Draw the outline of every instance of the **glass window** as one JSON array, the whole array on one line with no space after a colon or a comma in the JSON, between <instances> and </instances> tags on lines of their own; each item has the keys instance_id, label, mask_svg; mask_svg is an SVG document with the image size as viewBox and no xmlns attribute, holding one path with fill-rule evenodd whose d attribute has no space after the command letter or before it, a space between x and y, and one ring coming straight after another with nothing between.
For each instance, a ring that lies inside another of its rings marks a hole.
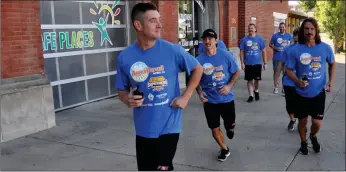
<instances>
[{"instance_id":1,"label":"glass window","mask_svg":"<svg viewBox=\"0 0 346 172\"><path fill-rule=\"evenodd\" d=\"M193 47L194 46L193 41L193 33L192 9L192 5L190 4L194 1L188 0L179 0L178 28L178 36L179 42L184 48L188 49Z\"/></svg>"},{"instance_id":2,"label":"glass window","mask_svg":"<svg viewBox=\"0 0 346 172\"><path fill-rule=\"evenodd\" d=\"M60 80L67 79L83 76L84 76L84 68L82 55L77 55L79 56L72 56L60 57L58 58L59 64Z\"/></svg>"},{"instance_id":3,"label":"glass window","mask_svg":"<svg viewBox=\"0 0 346 172\"><path fill-rule=\"evenodd\" d=\"M88 84L88 92L89 100L95 99L108 96L108 77L102 77L100 78L96 78L87 80Z\"/></svg>"},{"instance_id":4,"label":"glass window","mask_svg":"<svg viewBox=\"0 0 346 172\"><path fill-rule=\"evenodd\" d=\"M55 24L78 24L82 23L80 21L79 4L78 2L65 0L63 1L54 1L54 6L55 20Z\"/></svg>"},{"instance_id":5,"label":"glass window","mask_svg":"<svg viewBox=\"0 0 346 172\"><path fill-rule=\"evenodd\" d=\"M40 14L41 12L40 16L41 24L52 24L51 6L51 1L40 1Z\"/></svg>"},{"instance_id":6,"label":"glass window","mask_svg":"<svg viewBox=\"0 0 346 172\"><path fill-rule=\"evenodd\" d=\"M57 76L56 63L56 59L54 58L46 58L45 60L44 58L45 71L49 81L52 82L57 80Z\"/></svg>"},{"instance_id":7,"label":"glass window","mask_svg":"<svg viewBox=\"0 0 346 172\"><path fill-rule=\"evenodd\" d=\"M86 67L86 74L89 75L101 73L103 73L107 72L106 61L106 53L98 53L96 54L87 54L85 55Z\"/></svg>"},{"instance_id":8,"label":"glass window","mask_svg":"<svg viewBox=\"0 0 346 172\"><path fill-rule=\"evenodd\" d=\"M86 81L78 81L80 82L75 82L61 85L61 90L63 106L68 106L86 101L85 82Z\"/></svg>"}]
</instances>

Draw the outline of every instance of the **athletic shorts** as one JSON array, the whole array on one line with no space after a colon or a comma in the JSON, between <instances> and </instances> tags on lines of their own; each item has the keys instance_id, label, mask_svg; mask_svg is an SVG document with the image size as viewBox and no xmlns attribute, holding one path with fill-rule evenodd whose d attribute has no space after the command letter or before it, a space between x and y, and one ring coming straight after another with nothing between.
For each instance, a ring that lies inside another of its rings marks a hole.
<instances>
[{"instance_id":1,"label":"athletic shorts","mask_svg":"<svg viewBox=\"0 0 346 172\"><path fill-rule=\"evenodd\" d=\"M325 104L326 94L324 88L316 97L310 98L303 97L298 94L296 94L296 105L295 112L294 114L295 118L302 119L308 117L309 114L312 117L310 118L316 119L323 120L324 116Z\"/></svg>"},{"instance_id":2,"label":"athletic shorts","mask_svg":"<svg viewBox=\"0 0 346 172\"><path fill-rule=\"evenodd\" d=\"M157 167L160 166L168 166L170 171L174 170L173 163L173 159L175 155L178 141L179 139L179 133L176 133L172 134L168 134L162 135L158 138L147 138L136 135L136 152L138 171L157 171Z\"/></svg>"},{"instance_id":3,"label":"athletic shorts","mask_svg":"<svg viewBox=\"0 0 346 172\"><path fill-rule=\"evenodd\" d=\"M286 109L288 114L293 114L294 112L294 108L296 105L295 103L296 93L297 95L295 87L289 86L284 86L283 89L284 87L285 97L286 105Z\"/></svg>"},{"instance_id":4,"label":"athletic shorts","mask_svg":"<svg viewBox=\"0 0 346 172\"><path fill-rule=\"evenodd\" d=\"M214 104L206 102L205 104L204 102L204 110L208 126L210 129L214 129L220 127L220 116L222 117L224 122L224 126L227 131L230 129L233 129L235 125L235 119L236 115L235 112L235 105L234 101L230 101L232 102L224 103Z\"/></svg>"},{"instance_id":5,"label":"athletic shorts","mask_svg":"<svg viewBox=\"0 0 346 172\"><path fill-rule=\"evenodd\" d=\"M244 68L245 74L245 80L261 80L262 65L261 64L257 64L255 65L245 65L245 70Z\"/></svg>"},{"instance_id":6,"label":"athletic shorts","mask_svg":"<svg viewBox=\"0 0 346 172\"><path fill-rule=\"evenodd\" d=\"M273 66L273 70L275 71L278 65L279 61L280 60L272 60Z\"/></svg>"}]
</instances>

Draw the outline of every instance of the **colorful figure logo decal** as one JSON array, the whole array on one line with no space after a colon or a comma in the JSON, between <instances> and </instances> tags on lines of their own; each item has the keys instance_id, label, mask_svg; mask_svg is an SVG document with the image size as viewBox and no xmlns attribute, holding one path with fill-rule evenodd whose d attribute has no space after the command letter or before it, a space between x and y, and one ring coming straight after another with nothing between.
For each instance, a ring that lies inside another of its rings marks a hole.
<instances>
[{"instance_id":1,"label":"colorful figure logo decal","mask_svg":"<svg viewBox=\"0 0 346 172\"><path fill-rule=\"evenodd\" d=\"M99 19L98 23L97 23L93 21L92 24L94 24L100 32L101 36L101 46L103 46L105 40L106 40L112 45L113 45L111 41L106 28L109 15L111 16L112 27L114 24L120 24L120 21L113 18L120 14L121 9L119 8L116 9L114 13L113 9L118 5L119 1L120 0L115 0L111 8L108 4L102 5L102 3L99 9L99 5L100 3L95 0L94 1L95 8L99 10L98 11L97 13L94 9L90 8L89 12L94 15L100 15L104 10L107 12L108 12L105 18L101 16Z\"/></svg>"}]
</instances>

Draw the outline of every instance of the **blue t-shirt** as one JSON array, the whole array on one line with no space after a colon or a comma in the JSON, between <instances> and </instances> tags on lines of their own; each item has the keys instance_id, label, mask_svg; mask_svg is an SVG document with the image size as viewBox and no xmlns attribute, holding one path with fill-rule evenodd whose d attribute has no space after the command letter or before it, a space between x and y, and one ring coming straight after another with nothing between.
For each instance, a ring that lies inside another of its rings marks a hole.
<instances>
[{"instance_id":1,"label":"blue t-shirt","mask_svg":"<svg viewBox=\"0 0 346 172\"><path fill-rule=\"evenodd\" d=\"M261 61L262 53L263 49L266 48L266 45L263 37L256 35L255 37L245 36L242 40L240 44L240 50L243 50L244 52L244 64L247 65L251 65L262 64L262 59Z\"/></svg>"},{"instance_id":2,"label":"blue t-shirt","mask_svg":"<svg viewBox=\"0 0 346 172\"><path fill-rule=\"evenodd\" d=\"M222 40L218 40L217 47L217 48L224 49L227 51L227 48L225 44ZM200 54L204 52L205 52L205 48L203 43L200 43L199 46L198 51Z\"/></svg>"},{"instance_id":3,"label":"blue t-shirt","mask_svg":"<svg viewBox=\"0 0 346 172\"><path fill-rule=\"evenodd\" d=\"M233 101L235 97L232 88L228 95L222 95L219 93L220 87L228 84L232 77L234 73L236 73L239 68L234 58L231 53L222 49L217 49L216 55L209 56L205 53L203 53L196 58L203 67L203 73L200 84L202 91L206 93L206 97L209 103L217 104L218 103L225 103Z\"/></svg>"},{"instance_id":4,"label":"blue t-shirt","mask_svg":"<svg viewBox=\"0 0 346 172\"><path fill-rule=\"evenodd\" d=\"M274 52L273 60L278 60L279 57L283 55L284 48L289 45L293 42L293 38L291 34L290 33L286 33L282 34L279 32L278 32L274 34L271 39L270 44L280 48L280 51L275 50L275 49L273 50Z\"/></svg>"},{"instance_id":5,"label":"blue t-shirt","mask_svg":"<svg viewBox=\"0 0 346 172\"><path fill-rule=\"evenodd\" d=\"M290 45L284 48L283 55L278 57L277 61L278 60L283 62L283 69L284 73L283 75L282 82L284 86L290 86L294 87L295 85L295 84L287 75L285 71L285 70L287 66L287 59L291 57L288 56L288 52L297 44L290 44ZM293 70L294 73L297 71Z\"/></svg>"},{"instance_id":6,"label":"blue t-shirt","mask_svg":"<svg viewBox=\"0 0 346 172\"><path fill-rule=\"evenodd\" d=\"M326 63L332 64L335 59L333 52L331 48L328 44L322 42L319 44L309 47L305 44L297 44L290 50L288 55L289 57L287 63L287 68L294 69L296 70L296 74L298 78L302 78L306 74L308 79L309 84L306 88L301 88L296 85L296 89L297 93L303 97L309 97L309 98L317 96L324 88L326 83L326 74L327 76L326 67Z\"/></svg>"},{"instance_id":7,"label":"blue t-shirt","mask_svg":"<svg viewBox=\"0 0 346 172\"><path fill-rule=\"evenodd\" d=\"M185 71L189 75L192 70L198 65L198 61L180 46L157 38L155 45L151 48L147 50L143 50L139 48L137 42L136 42L121 52L117 60L116 88L122 90L129 90L130 88L138 88L139 91L144 93L144 101L142 107L134 108L133 113L135 129L137 135L148 138L157 138L161 135L171 133L180 133L181 131L182 109L173 108L170 105L173 99L180 96L180 91L178 77L178 73Z\"/></svg>"}]
</instances>

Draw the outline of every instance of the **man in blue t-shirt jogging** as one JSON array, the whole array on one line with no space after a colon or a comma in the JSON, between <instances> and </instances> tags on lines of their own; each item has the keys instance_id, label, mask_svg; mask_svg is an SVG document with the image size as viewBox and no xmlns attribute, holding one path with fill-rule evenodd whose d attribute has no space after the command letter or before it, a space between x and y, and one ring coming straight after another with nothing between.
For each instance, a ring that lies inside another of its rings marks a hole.
<instances>
[{"instance_id":1,"label":"man in blue t-shirt jogging","mask_svg":"<svg viewBox=\"0 0 346 172\"><path fill-rule=\"evenodd\" d=\"M306 135L307 131L306 125L309 114L312 119L311 129L309 138L310 138L312 144L313 150L317 153L321 151L321 147L316 136L321 127L324 116L326 95L325 91L329 92L332 91L334 80L335 79L336 65L333 51L329 45L321 41L318 24L316 20L312 18L307 18L302 22L298 35L298 43L289 51L286 71L291 80L295 81L296 87L295 111L294 114L299 120L298 128L301 140L300 152L307 156L308 152ZM329 79L325 90L325 85L327 81L327 75L326 68L328 64L329 70Z\"/></svg>"},{"instance_id":2,"label":"man in blue t-shirt jogging","mask_svg":"<svg viewBox=\"0 0 346 172\"><path fill-rule=\"evenodd\" d=\"M277 58L278 62L277 66L274 72L274 81L276 81L277 81L280 75L281 71L283 71L282 83L285 95L286 108L288 115L289 113L290 121L288 125L288 129L289 131L293 131L294 129L294 125L296 122L294 115L295 99L296 91L295 87L295 83L290 79L289 78L285 72L285 69L287 65L287 61L289 57L287 55L289 51L293 48L298 41L298 37L299 27L294 30L293 34L294 38L294 43L284 48L283 54ZM274 83L274 88L275 86L275 82Z\"/></svg>"},{"instance_id":3,"label":"man in blue t-shirt jogging","mask_svg":"<svg viewBox=\"0 0 346 172\"><path fill-rule=\"evenodd\" d=\"M208 29L203 32L202 37L205 47L205 51L197 57L197 59L203 67L203 75L199 87L196 88L201 101L203 102L205 114L208 126L212 131L212 135L221 148L220 156L219 154L218 159L220 161L225 161L230 154L230 151L228 147L225 143L223 134L220 128L220 116L223 118L226 131L228 138L230 139L234 138L235 116L236 118L235 109L235 105L234 101L235 97L232 89L240 74L240 71L234 57L227 51L216 47L217 39L217 33L212 29Z\"/></svg>"},{"instance_id":4,"label":"man in blue t-shirt jogging","mask_svg":"<svg viewBox=\"0 0 346 172\"><path fill-rule=\"evenodd\" d=\"M263 67L265 71L267 67L266 60L266 49L265 51L266 45L264 39L264 38L256 34L257 30L255 24L251 23L250 25L249 23L248 29L249 35L244 37L241 41L240 46L240 53L241 67L245 72L245 80L247 80L247 84L249 95L247 102L250 103L253 101L253 97L255 96L255 100L260 100L259 91L262 68L262 59L263 61Z\"/></svg>"},{"instance_id":5,"label":"man in blue t-shirt jogging","mask_svg":"<svg viewBox=\"0 0 346 172\"><path fill-rule=\"evenodd\" d=\"M173 170L173 160L176 150L182 123L182 110L186 107L191 96L198 85L203 71L202 67L194 57L184 50L181 46L159 39L161 27L160 15L155 5L151 3L138 3L133 8L131 14L132 23L137 33L137 41L121 52L117 60L117 64L116 87L121 101L128 106L133 109L133 117L136 134L136 153L138 170L142 171ZM181 96L180 91L178 77L178 72L183 72L192 73L188 86Z\"/></svg>"},{"instance_id":6,"label":"man in blue t-shirt jogging","mask_svg":"<svg viewBox=\"0 0 346 172\"><path fill-rule=\"evenodd\" d=\"M286 32L286 28L285 23L281 22L279 25L279 29L280 31L274 34L271 39L270 42L269 46L272 48L273 48L273 61L272 59L273 65L273 71L274 87L274 93L277 94L278 92L278 86L279 86L278 82L278 78L275 79L275 71L278 65L280 57L281 58L282 58L284 51L285 47L286 47L293 43L293 38L291 34ZM282 93L284 93L284 89L283 88Z\"/></svg>"}]
</instances>

